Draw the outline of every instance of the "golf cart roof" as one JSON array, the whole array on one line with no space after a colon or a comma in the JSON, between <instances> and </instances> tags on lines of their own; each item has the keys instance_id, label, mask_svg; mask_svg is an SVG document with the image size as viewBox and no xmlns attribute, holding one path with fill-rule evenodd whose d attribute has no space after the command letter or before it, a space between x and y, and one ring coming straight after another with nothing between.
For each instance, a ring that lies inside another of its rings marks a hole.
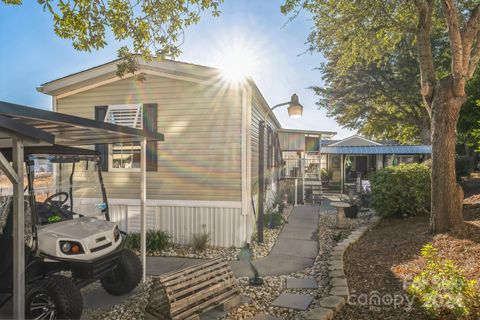
<instances>
[{"instance_id":1,"label":"golf cart roof","mask_svg":"<svg viewBox=\"0 0 480 320\"><path fill-rule=\"evenodd\" d=\"M146 138L149 141L164 141L164 135L160 133L148 133L142 130L74 116L66 114L44 110L11 103L0 101L0 148L7 148L12 146L12 136L21 136L25 142L25 146L50 146L54 145L69 146L80 146L84 145L139 142Z\"/></svg>"},{"instance_id":2,"label":"golf cart roof","mask_svg":"<svg viewBox=\"0 0 480 320\"><path fill-rule=\"evenodd\" d=\"M36 147L28 147L24 148L24 154L26 160L31 155L60 155L83 156L90 156L92 157L101 155L97 151L88 149L79 148L62 146L58 145L52 145L54 146ZM5 157L8 161L12 161L12 148L1 148L0 151Z\"/></svg>"}]
</instances>

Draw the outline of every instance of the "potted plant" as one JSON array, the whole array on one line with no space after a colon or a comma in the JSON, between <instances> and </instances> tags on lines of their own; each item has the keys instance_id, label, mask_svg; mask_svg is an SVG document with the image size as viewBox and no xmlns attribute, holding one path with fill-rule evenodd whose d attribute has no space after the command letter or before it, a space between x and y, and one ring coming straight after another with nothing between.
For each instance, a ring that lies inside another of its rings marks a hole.
<instances>
[{"instance_id":1,"label":"potted plant","mask_svg":"<svg viewBox=\"0 0 480 320\"><path fill-rule=\"evenodd\" d=\"M330 181L331 180L333 176L333 172L330 170L327 171L325 168L322 168L320 173L320 177L323 185L326 186L328 186Z\"/></svg>"}]
</instances>

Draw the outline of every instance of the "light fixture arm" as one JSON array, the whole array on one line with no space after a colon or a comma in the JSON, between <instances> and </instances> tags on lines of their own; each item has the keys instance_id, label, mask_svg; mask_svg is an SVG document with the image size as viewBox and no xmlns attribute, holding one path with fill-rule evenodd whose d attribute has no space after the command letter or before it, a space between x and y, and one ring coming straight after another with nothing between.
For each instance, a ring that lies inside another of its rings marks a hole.
<instances>
[{"instance_id":1,"label":"light fixture arm","mask_svg":"<svg viewBox=\"0 0 480 320\"><path fill-rule=\"evenodd\" d=\"M268 116L273 112L273 110L277 108L283 106L288 105L292 102L290 101L282 103L281 103L274 106L267 111L268 112L264 114L264 123L268 122L267 121Z\"/></svg>"}]
</instances>

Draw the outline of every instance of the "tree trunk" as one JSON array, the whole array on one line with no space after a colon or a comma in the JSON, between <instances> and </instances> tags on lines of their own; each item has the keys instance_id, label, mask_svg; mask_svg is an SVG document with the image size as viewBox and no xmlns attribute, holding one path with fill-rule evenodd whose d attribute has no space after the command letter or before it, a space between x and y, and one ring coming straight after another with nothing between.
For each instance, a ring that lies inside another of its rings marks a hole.
<instances>
[{"instance_id":1,"label":"tree trunk","mask_svg":"<svg viewBox=\"0 0 480 320\"><path fill-rule=\"evenodd\" d=\"M460 97L454 95L452 83L452 78L448 77L438 83L435 89L434 98L432 104L432 208L430 223L433 232L445 232L452 228L458 227L463 224L463 214L462 210L463 196L463 190L456 180L455 163L456 128L459 112L461 107L466 100L466 96Z\"/></svg>"}]
</instances>

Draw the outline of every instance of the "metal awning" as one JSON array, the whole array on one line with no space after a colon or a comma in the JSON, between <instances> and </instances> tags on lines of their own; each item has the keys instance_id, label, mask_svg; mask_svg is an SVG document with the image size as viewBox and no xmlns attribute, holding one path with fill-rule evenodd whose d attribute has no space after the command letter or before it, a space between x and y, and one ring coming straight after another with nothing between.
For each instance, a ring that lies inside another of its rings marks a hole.
<instances>
[{"instance_id":1,"label":"metal awning","mask_svg":"<svg viewBox=\"0 0 480 320\"><path fill-rule=\"evenodd\" d=\"M379 146L337 146L339 147L331 146L321 147L321 153L324 154L406 154L410 155L421 154L431 154L432 150L431 145L403 145L389 146L381 145Z\"/></svg>"},{"instance_id":2,"label":"metal awning","mask_svg":"<svg viewBox=\"0 0 480 320\"><path fill-rule=\"evenodd\" d=\"M25 137L25 146L34 145L48 145L79 146L84 145L137 142L142 141L144 137L149 141L164 141L164 135L160 133L148 133L142 130L74 116L0 101L0 147L11 147L11 141L12 135L19 135Z\"/></svg>"},{"instance_id":3,"label":"metal awning","mask_svg":"<svg viewBox=\"0 0 480 320\"><path fill-rule=\"evenodd\" d=\"M52 154L59 155L69 155L76 156L74 155L100 156L99 152L94 150L82 148L69 147L56 145L51 146L33 147L24 147L24 157L26 161L30 155ZM13 161L13 152L12 148L0 148L0 153L9 161Z\"/></svg>"}]
</instances>

